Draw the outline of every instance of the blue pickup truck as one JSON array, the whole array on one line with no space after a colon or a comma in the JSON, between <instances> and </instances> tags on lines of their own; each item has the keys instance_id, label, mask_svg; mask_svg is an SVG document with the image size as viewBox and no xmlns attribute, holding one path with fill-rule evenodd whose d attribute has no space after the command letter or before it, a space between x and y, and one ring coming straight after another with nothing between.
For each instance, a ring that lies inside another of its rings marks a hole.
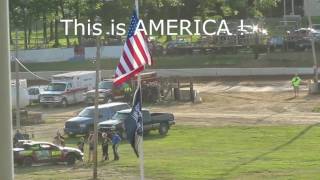
<instances>
[{"instance_id":1,"label":"blue pickup truck","mask_svg":"<svg viewBox=\"0 0 320 180\"><path fill-rule=\"evenodd\" d=\"M75 117L70 119L65 122L64 132L69 136L75 136L79 134L87 134L91 132L89 131L93 131L94 119L94 106L91 106L84 109ZM99 110L99 118L98 122L101 122L109 119L114 116L114 114L118 111L119 111L130 108L130 107L127 103L113 102L111 103L104 104L98 106Z\"/></svg>"}]
</instances>

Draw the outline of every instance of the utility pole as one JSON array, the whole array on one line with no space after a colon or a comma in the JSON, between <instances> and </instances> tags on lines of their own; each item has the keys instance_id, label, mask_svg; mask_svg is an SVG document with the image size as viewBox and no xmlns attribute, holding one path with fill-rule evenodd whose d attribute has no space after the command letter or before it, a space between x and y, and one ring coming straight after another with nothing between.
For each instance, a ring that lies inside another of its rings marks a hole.
<instances>
[{"instance_id":1,"label":"utility pole","mask_svg":"<svg viewBox=\"0 0 320 180\"><path fill-rule=\"evenodd\" d=\"M291 4L292 8L291 6L292 10L293 11L291 11L293 16L294 15L295 15L294 1L295 0L291 0Z\"/></svg>"},{"instance_id":2,"label":"utility pole","mask_svg":"<svg viewBox=\"0 0 320 180\"><path fill-rule=\"evenodd\" d=\"M96 54L96 62L95 60L96 66L96 75L95 92L95 96L94 107L95 105L94 112L94 149L93 160L94 164L93 169L93 179L96 180L97 178L97 172L98 160L97 156L98 156L97 150L98 140L98 131L97 126L99 118L99 108L98 110L99 102L99 90L98 92L100 79L100 74L101 54L101 45L100 40L101 42L100 36L97 36L96 43L97 47ZM100 17L98 17L97 16L96 21L100 21Z\"/></svg>"},{"instance_id":3,"label":"utility pole","mask_svg":"<svg viewBox=\"0 0 320 180\"><path fill-rule=\"evenodd\" d=\"M142 139L140 143L139 152L140 168L140 179L143 180L145 179L144 174L144 157L143 140L144 136L143 138L143 132L142 134ZM142 99L142 91L143 93L141 86L141 75L139 72L138 77L138 83L137 88L140 88L140 97L139 97L142 105L143 102ZM135 7L138 18L139 18L139 0L135 0ZM143 117L141 117L142 119L142 133L143 131Z\"/></svg>"},{"instance_id":4,"label":"utility pole","mask_svg":"<svg viewBox=\"0 0 320 180\"><path fill-rule=\"evenodd\" d=\"M315 36L311 35L311 44L313 56L314 66L314 82L316 83L316 87L318 87L318 66L316 53L315 46L315 42L314 37ZM313 26L313 25L311 17L310 4L310 0L305 0L307 1L307 5L308 15L309 28L312 28Z\"/></svg>"},{"instance_id":5,"label":"utility pole","mask_svg":"<svg viewBox=\"0 0 320 180\"><path fill-rule=\"evenodd\" d=\"M13 180L14 176L13 159L13 153L12 146L13 148L12 139L12 118L11 95L11 75L10 69L9 36L9 5L8 0L1 0L0 3L0 43L0 83L1 81L0 92L1 102L2 104L0 110L1 117L0 122L1 122L0 131L0 140L1 144L0 149L0 180Z\"/></svg>"},{"instance_id":6,"label":"utility pole","mask_svg":"<svg viewBox=\"0 0 320 180\"><path fill-rule=\"evenodd\" d=\"M20 113L20 85L19 68L19 64L17 60L18 58L18 32L16 29L15 34L15 60L14 58L15 66L15 72L16 82L15 80L16 88L16 129L20 129L21 127L21 123L20 125L21 120Z\"/></svg>"},{"instance_id":7,"label":"utility pole","mask_svg":"<svg viewBox=\"0 0 320 180\"><path fill-rule=\"evenodd\" d=\"M283 9L284 13L284 17L283 15L284 19L285 23L284 21L285 25L286 26L287 26L287 22L286 13L286 0L283 0L283 4L284 10Z\"/></svg>"}]
</instances>

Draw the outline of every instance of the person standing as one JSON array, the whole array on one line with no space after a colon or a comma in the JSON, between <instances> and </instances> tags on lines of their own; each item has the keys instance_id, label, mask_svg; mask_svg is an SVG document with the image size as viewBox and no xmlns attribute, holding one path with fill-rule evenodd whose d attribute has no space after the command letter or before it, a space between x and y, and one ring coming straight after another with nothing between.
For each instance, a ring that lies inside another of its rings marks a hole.
<instances>
[{"instance_id":1,"label":"person standing","mask_svg":"<svg viewBox=\"0 0 320 180\"><path fill-rule=\"evenodd\" d=\"M108 149L109 144L111 141L110 133L108 132L106 133L102 133L102 148L103 156L103 160L109 160Z\"/></svg>"},{"instance_id":2,"label":"person standing","mask_svg":"<svg viewBox=\"0 0 320 180\"><path fill-rule=\"evenodd\" d=\"M63 146L64 148L65 144L65 139L61 134L59 130L58 130L55 137L54 136L53 144L60 146Z\"/></svg>"},{"instance_id":3,"label":"person standing","mask_svg":"<svg viewBox=\"0 0 320 180\"><path fill-rule=\"evenodd\" d=\"M132 89L129 84L125 83L123 86L124 94L124 101L130 103L131 101Z\"/></svg>"},{"instance_id":4,"label":"person standing","mask_svg":"<svg viewBox=\"0 0 320 180\"><path fill-rule=\"evenodd\" d=\"M88 162L92 161L91 160L92 157L93 159L94 147L94 133L92 132L90 132L90 134L88 138L89 150L88 158Z\"/></svg>"},{"instance_id":5,"label":"person standing","mask_svg":"<svg viewBox=\"0 0 320 180\"><path fill-rule=\"evenodd\" d=\"M83 153L84 151L84 139L82 136L77 144L79 150Z\"/></svg>"},{"instance_id":6,"label":"person standing","mask_svg":"<svg viewBox=\"0 0 320 180\"><path fill-rule=\"evenodd\" d=\"M16 133L14 134L13 143L14 147L18 144L19 140L23 140L24 138L22 134L22 132L21 134L19 130L16 130Z\"/></svg>"},{"instance_id":7,"label":"person standing","mask_svg":"<svg viewBox=\"0 0 320 180\"><path fill-rule=\"evenodd\" d=\"M301 79L298 75L299 74L294 74L296 75L292 78L291 83L292 84L295 96L295 97L299 96L299 88L302 80Z\"/></svg>"},{"instance_id":8,"label":"person standing","mask_svg":"<svg viewBox=\"0 0 320 180\"><path fill-rule=\"evenodd\" d=\"M121 141L121 139L117 132L114 132L114 133L112 137L112 143L113 147L112 145L114 156L114 160L116 161L120 159L118 151L118 148Z\"/></svg>"}]
</instances>

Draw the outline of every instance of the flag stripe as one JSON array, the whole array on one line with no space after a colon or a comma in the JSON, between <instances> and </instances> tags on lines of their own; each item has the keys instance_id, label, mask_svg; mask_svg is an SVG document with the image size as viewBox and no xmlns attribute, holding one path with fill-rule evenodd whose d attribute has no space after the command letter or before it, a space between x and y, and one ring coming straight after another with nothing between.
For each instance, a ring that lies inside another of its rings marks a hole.
<instances>
[{"instance_id":1,"label":"flag stripe","mask_svg":"<svg viewBox=\"0 0 320 180\"><path fill-rule=\"evenodd\" d=\"M143 31L141 35L140 32L138 35L137 33L138 39L139 37L140 42L144 42L140 44L142 45L146 55L147 55L147 59L148 65L151 65L151 58L150 53L147 46L144 35L143 36Z\"/></svg>"},{"instance_id":2,"label":"flag stripe","mask_svg":"<svg viewBox=\"0 0 320 180\"><path fill-rule=\"evenodd\" d=\"M132 64L134 68L135 69L139 67L139 66L133 57L127 45L127 43L124 48L124 52L127 56Z\"/></svg>"},{"instance_id":3,"label":"flag stripe","mask_svg":"<svg viewBox=\"0 0 320 180\"><path fill-rule=\"evenodd\" d=\"M130 39L128 39L127 44L129 50L133 58L139 67L143 64L142 63L138 57L131 43Z\"/></svg>"},{"instance_id":4,"label":"flag stripe","mask_svg":"<svg viewBox=\"0 0 320 180\"><path fill-rule=\"evenodd\" d=\"M140 42L139 38L137 37L139 36L134 36L134 41L136 42L136 46L138 49L140 53L143 57L144 60L148 60L147 56L145 52L145 50L141 43ZM146 61L145 63L147 63Z\"/></svg>"},{"instance_id":5,"label":"flag stripe","mask_svg":"<svg viewBox=\"0 0 320 180\"><path fill-rule=\"evenodd\" d=\"M127 64L130 70L130 71L134 70L134 68L128 57L126 53L123 53L123 58Z\"/></svg>"},{"instance_id":6,"label":"flag stripe","mask_svg":"<svg viewBox=\"0 0 320 180\"><path fill-rule=\"evenodd\" d=\"M125 74L126 72L121 63L120 63L118 67L121 72L121 74Z\"/></svg>"},{"instance_id":7,"label":"flag stripe","mask_svg":"<svg viewBox=\"0 0 320 180\"><path fill-rule=\"evenodd\" d=\"M120 65L121 63L123 68L124 68L125 72L128 72L132 70L128 67L128 65L125 61L123 57L121 57L120 61Z\"/></svg>"},{"instance_id":8,"label":"flag stripe","mask_svg":"<svg viewBox=\"0 0 320 180\"><path fill-rule=\"evenodd\" d=\"M136 56L141 63L141 65L145 65L146 63L144 59L139 50L139 48L138 48L134 38L134 35L133 38L130 39L130 41L132 45L132 47L134 51L136 54Z\"/></svg>"}]
</instances>

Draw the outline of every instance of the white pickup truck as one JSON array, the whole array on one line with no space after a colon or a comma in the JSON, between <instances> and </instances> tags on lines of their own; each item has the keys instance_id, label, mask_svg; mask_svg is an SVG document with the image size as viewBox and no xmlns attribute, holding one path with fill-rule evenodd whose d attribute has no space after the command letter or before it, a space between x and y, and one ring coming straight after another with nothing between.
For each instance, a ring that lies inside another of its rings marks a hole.
<instances>
[{"instance_id":1,"label":"white pickup truck","mask_svg":"<svg viewBox=\"0 0 320 180\"><path fill-rule=\"evenodd\" d=\"M68 106L69 104L73 104L85 101L84 93L89 90L93 89L95 86L95 81L96 75L95 71L77 71L75 72L71 72L52 76L52 80L48 87L41 92L40 97L40 104L45 107L49 105L60 105L64 107Z\"/></svg>"}]
</instances>

